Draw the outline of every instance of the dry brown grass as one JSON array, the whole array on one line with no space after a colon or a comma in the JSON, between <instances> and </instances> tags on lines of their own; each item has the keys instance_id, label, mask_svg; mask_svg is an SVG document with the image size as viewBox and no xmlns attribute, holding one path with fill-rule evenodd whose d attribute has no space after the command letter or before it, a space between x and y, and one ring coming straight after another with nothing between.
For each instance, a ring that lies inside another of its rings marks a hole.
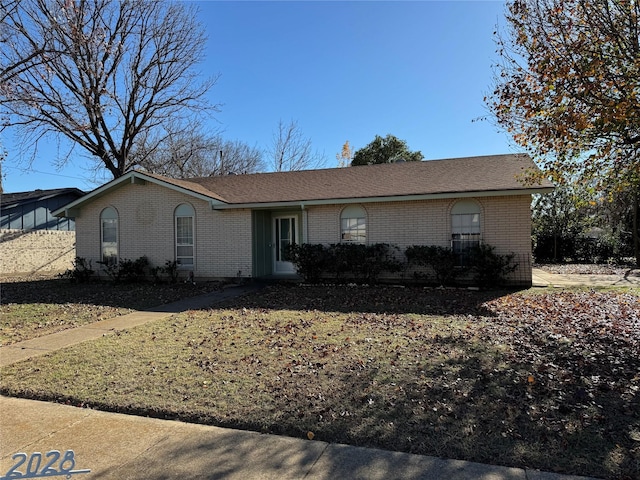
<instances>
[{"instance_id":1,"label":"dry brown grass","mask_svg":"<svg viewBox=\"0 0 640 480\"><path fill-rule=\"evenodd\" d=\"M153 284L149 283L129 284L116 284L96 281L84 283L76 283L50 275L2 277L0 291L0 345L5 345L53 333L82 325L175 301L187 297L204 293L219 288L219 283L212 282L194 286L190 284Z\"/></svg>"}]
</instances>

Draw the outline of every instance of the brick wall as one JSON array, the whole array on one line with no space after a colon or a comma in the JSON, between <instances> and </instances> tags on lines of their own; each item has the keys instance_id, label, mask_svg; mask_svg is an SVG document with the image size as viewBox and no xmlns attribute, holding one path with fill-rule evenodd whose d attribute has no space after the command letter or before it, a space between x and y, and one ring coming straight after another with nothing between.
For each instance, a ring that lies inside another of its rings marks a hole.
<instances>
[{"instance_id":1,"label":"brick wall","mask_svg":"<svg viewBox=\"0 0 640 480\"><path fill-rule=\"evenodd\" d=\"M143 185L129 184L120 187L86 205L76 218L78 256L90 260L95 268L100 258L100 212L109 205L117 210L119 225L118 236L119 258L132 260L146 255L153 266L162 266L168 260L174 260L174 211L182 202L192 205L195 211L195 256L194 275L198 278L247 277L252 275L252 223L250 209L226 210L212 210L208 201L151 183ZM369 203L362 205L367 214L367 243L388 243L396 245L402 250L411 245L436 245L449 247L451 242L451 210L456 202L455 198L423 201L389 202ZM482 240L496 247L498 254L517 253L521 267L515 275L524 284L531 281L531 244L530 195L475 198L481 210ZM328 244L340 242L340 216L343 206L339 205L307 206L304 212L303 235L307 242Z\"/></svg>"},{"instance_id":2,"label":"brick wall","mask_svg":"<svg viewBox=\"0 0 640 480\"><path fill-rule=\"evenodd\" d=\"M195 209L195 264L193 270L196 278L213 278L236 277L239 271L242 277L252 276L251 245L251 210L213 211L208 202L170 189L148 183L144 185L131 184L120 187L106 196L100 197L84 207L76 218L77 244L78 256L91 261L95 271L101 256L100 233L100 212L111 205L118 213L118 240L119 258L134 260L142 256L147 256L152 266L163 266L167 260L173 261L175 257L174 246L175 242L174 211L182 203L189 203Z\"/></svg>"},{"instance_id":3,"label":"brick wall","mask_svg":"<svg viewBox=\"0 0 640 480\"><path fill-rule=\"evenodd\" d=\"M36 230L32 231L14 230L0 230L0 274L4 275L34 273L53 273L65 271L73 267L73 263L76 255L75 250L76 234L72 231Z\"/></svg>"},{"instance_id":4,"label":"brick wall","mask_svg":"<svg viewBox=\"0 0 640 480\"><path fill-rule=\"evenodd\" d=\"M361 204L367 214L367 243L389 243L398 246L402 251L409 245L430 245L451 247L451 211L457 200L453 199L378 203ZM481 208L481 240L495 247L498 254L515 253L519 268L512 276L513 283L526 285L531 283L531 195L483 197L473 199ZM308 207L308 243L332 244L340 242L340 214L344 206L338 205Z\"/></svg>"}]
</instances>

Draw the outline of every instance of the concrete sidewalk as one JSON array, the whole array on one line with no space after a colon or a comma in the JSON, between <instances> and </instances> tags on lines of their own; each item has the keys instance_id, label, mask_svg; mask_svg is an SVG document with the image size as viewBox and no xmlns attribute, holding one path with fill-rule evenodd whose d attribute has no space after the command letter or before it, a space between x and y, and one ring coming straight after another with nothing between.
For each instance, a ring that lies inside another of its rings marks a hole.
<instances>
[{"instance_id":1,"label":"concrete sidewalk","mask_svg":"<svg viewBox=\"0 0 640 480\"><path fill-rule=\"evenodd\" d=\"M537 268L533 268L532 273L533 287L545 287L549 286L556 287L569 287L573 286L596 287L640 287L640 276L632 275L602 275L580 274L561 274L549 273Z\"/></svg>"},{"instance_id":2,"label":"concrete sidewalk","mask_svg":"<svg viewBox=\"0 0 640 480\"><path fill-rule=\"evenodd\" d=\"M526 469L506 467L328 443L324 441L301 439L104 412L38 401L0 397L0 453L0 479L17 462L10 457L17 452L27 453L27 462L18 470L24 473L32 452L42 452L44 465L46 452L57 449L63 456L68 449L74 452L75 466L68 463L63 467L75 471L88 469L91 473L77 474L71 478L108 480L223 479L251 480L256 479L398 479L461 480L472 479L495 480L578 480L587 477L567 476Z\"/></svg>"}]
</instances>

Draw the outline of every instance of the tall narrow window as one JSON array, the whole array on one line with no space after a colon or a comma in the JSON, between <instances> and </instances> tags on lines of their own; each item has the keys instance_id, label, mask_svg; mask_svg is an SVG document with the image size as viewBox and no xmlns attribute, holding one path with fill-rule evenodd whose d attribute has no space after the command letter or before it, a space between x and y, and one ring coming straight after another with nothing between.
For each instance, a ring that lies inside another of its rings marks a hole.
<instances>
[{"instance_id":1,"label":"tall narrow window","mask_svg":"<svg viewBox=\"0 0 640 480\"><path fill-rule=\"evenodd\" d=\"M458 257L458 261L459 265L466 265L469 260L470 253L474 247L478 246L480 242L481 228L481 210L479 205L473 200L460 200L453 207L451 213L452 243L452 250Z\"/></svg>"},{"instance_id":2,"label":"tall narrow window","mask_svg":"<svg viewBox=\"0 0 640 480\"><path fill-rule=\"evenodd\" d=\"M195 244L194 237L194 225L195 213L193 207L187 204L180 204L175 211L175 245L176 261L179 267L186 268L192 268L194 264L194 248Z\"/></svg>"},{"instance_id":3,"label":"tall narrow window","mask_svg":"<svg viewBox=\"0 0 640 480\"><path fill-rule=\"evenodd\" d=\"M341 242L362 243L366 243L366 213L363 207L352 205L343 209L341 213Z\"/></svg>"},{"instance_id":4,"label":"tall narrow window","mask_svg":"<svg viewBox=\"0 0 640 480\"><path fill-rule=\"evenodd\" d=\"M118 214L114 207L106 207L101 213L101 261L108 265L113 265L117 263L118 259Z\"/></svg>"}]
</instances>

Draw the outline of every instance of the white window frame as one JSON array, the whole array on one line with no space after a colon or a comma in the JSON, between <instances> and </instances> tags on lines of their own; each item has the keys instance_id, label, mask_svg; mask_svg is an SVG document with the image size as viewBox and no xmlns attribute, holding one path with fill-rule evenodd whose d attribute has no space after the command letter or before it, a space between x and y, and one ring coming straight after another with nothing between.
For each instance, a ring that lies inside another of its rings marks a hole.
<instances>
[{"instance_id":1,"label":"white window frame","mask_svg":"<svg viewBox=\"0 0 640 480\"><path fill-rule=\"evenodd\" d=\"M177 265L179 269L186 269L193 270L195 267L195 210L192 205L184 203L177 206L174 212L174 252ZM184 219L190 219L190 235L180 235L182 227L178 225Z\"/></svg>"},{"instance_id":2,"label":"white window frame","mask_svg":"<svg viewBox=\"0 0 640 480\"><path fill-rule=\"evenodd\" d=\"M454 204L451 210L451 248L453 252L458 258L458 264L462 266L467 264L469 260L469 256L472 249L480 245L482 232L482 210L479 204L473 200L460 200Z\"/></svg>"},{"instance_id":3,"label":"white window frame","mask_svg":"<svg viewBox=\"0 0 640 480\"><path fill-rule=\"evenodd\" d=\"M362 206L356 205L349 205L342 210L340 216L340 241L343 243L349 243L366 244L367 240L367 215L366 211Z\"/></svg>"},{"instance_id":4,"label":"white window frame","mask_svg":"<svg viewBox=\"0 0 640 480\"><path fill-rule=\"evenodd\" d=\"M119 256L119 215L117 210L113 207L110 206L103 209L100 214L100 254L101 262L109 266L117 264ZM107 223L111 225L115 231L112 237L115 240L105 241L105 235L108 231L106 227ZM110 250L116 252L111 254L106 253Z\"/></svg>"}]
</instances>

